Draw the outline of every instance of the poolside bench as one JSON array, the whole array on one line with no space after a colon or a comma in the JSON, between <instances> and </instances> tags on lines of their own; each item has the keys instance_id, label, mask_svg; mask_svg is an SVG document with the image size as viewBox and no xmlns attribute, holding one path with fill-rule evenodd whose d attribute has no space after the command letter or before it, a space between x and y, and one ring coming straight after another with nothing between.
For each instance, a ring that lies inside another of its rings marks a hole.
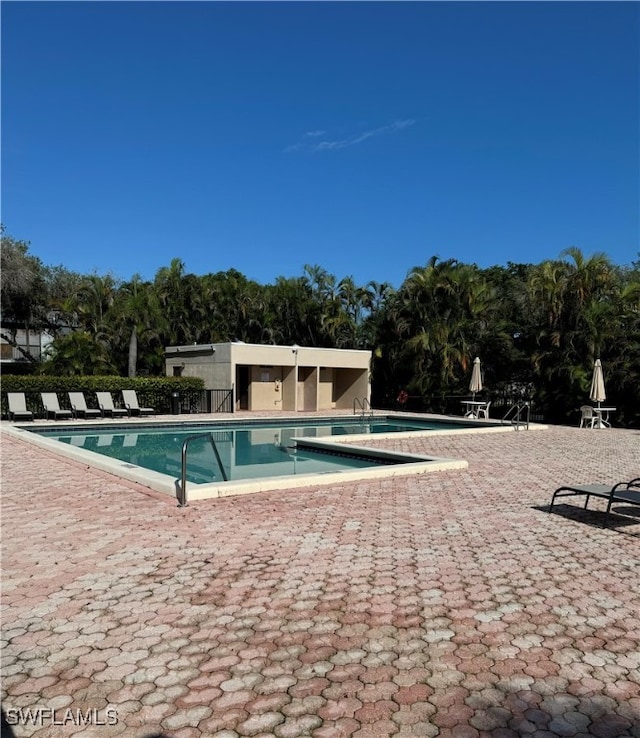
<instances>
[{"instance_id":1,"label":"poolside bench","mask_svg":"<svg viewBox=\"0 0 640 738\"><path fill-rule=\"evenodd\" d=\"M640 506L640 478L636 478L626 482L620 482L611 486L603 484L592 484L561 486L554 493L547 512L551 512L556 500L563 497L586 496L584 509L587 509L590 498L597 497L607 500L605 523L608 522L613 503L622 503Z\"/></svg>"}]
</instances>

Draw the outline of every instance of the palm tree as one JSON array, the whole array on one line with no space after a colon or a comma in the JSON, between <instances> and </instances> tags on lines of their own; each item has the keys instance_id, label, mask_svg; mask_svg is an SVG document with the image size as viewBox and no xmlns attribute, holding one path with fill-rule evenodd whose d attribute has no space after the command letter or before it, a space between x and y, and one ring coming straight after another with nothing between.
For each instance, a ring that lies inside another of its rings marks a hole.
<instances>
[{"instance_id":1,"label":"palm tree","mask_svg":"<svg viewBox=\"0 0 640 738\"><path fill-rule=\"evenodd\" d=\"M417 352L419 373L416 378L422 392L430 388L444 394L455 381L459 370L466 372L470 364L470 353L465 330L467 316L464 307L467 297L466 281L470 278L464 267L454 260L439 262L434 256L425 268L416 268L411 271L405 283L406 310L414 312L414 326L407 346ZM438 387L434 386L433 379L427 376L427 368L430 373L434 367L437 371Z\"/></svg>"},{"instance_id":2,"label":"palm tree","mask_svg":"<svg viewBox=\"0 0 640 738\"><path fill-rule=\"evenodd\" d=\"M545 261L532 269L528 285L532 311L539 316L537 347L533 357L541 396L557 419L565 418L586 393L594 361L606 351L615 317L615 297L617 281L609 259L601 252L586 259L579 249L573 247L563 252L561 260Z\"/></svg>"},{"instance_id":3,"label":"palm tree","mask_svg":"<svg viewBox=\"0 0 640 738\"><path fill-rule=\"evenodd\" d=\"M143 281L139 274L135 274L130 281L121 285L114 306L114 322L117 332L122 338L127 347L127 376L135 377L138 372L139 343L142 339L146 339L147 346L152 341L160 339L159 330L162 322L162 318L156 294L150 282ZM147 357L147 368L149 363L149 357Z\"/></svg>"},{"instance_id":4,"label":"palm tree","mask_svg":"<svg viewBox=\"0 0 640 738\"><path fill-rule=\"evenodd\" d=\"M111 359L111 350L110 345L101 335L87 331L77 331L55 338L49 348L49 356L40 368L43 374L59 376L105 375L117 374L117 368Z\"/></svg>"},{"instance_id":5,"label":"palm tree","mask_svg":"<svg viewBox=\"0 0 640 738\"><path fill-rule=\"evenodd\" d=\"M164 345L179 345L184 343L184 327L190 318L185 303L184 283L185 265L181 259L175 258L170 261L170 266L160 268L156 273L153 284L154 289L162 316L161 333Z\"/></svg>"}]
</instances>

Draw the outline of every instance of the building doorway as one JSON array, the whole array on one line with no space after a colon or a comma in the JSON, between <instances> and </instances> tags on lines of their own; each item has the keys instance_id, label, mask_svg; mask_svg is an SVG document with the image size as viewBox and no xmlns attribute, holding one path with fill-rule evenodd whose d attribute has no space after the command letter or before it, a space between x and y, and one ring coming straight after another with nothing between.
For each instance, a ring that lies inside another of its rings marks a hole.
<instances>
[{"instance_id":1,"label":"building doorway","mask_svg":"<svg viewBox=\"0 0 640 738\"><path fill-rule=\"evenodd\" d=\"M249 367L245 365L238 365L236 368L236 386L237 390L236 401L236 410L249 410L249 386L250 378Z\"/></svg>"}]
</instances>

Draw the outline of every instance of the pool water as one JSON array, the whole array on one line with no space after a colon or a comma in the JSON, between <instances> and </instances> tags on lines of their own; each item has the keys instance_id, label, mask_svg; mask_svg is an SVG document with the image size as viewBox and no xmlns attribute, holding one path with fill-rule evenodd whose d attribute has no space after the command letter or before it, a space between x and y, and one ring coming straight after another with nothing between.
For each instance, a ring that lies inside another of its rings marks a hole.
<instances>
[{"instance_id":1,"label":"pool water","mask_svg":"<svg viewBox=\"0 0 640 738\"><path fill-rule=\"evenodd\" d=\"M397 460L364 456L346 447L333 451L303 448L297 445L294 439L315 438L360 434L402 432L461 428L461 424L432 421L426 422L400 419L355 417L346 419L283 424L276 421L255 421L242 425L235 421L219 423L180 423L159 426L139 424L70 429L38 429L40 433L63 443L174 477L180 477L182 466L182 445L191 436L207 433L214 439L227 480L234 480L321 473L401 463ZM223 481L223 475L208 438L197 438L188 443L187 481L198 484Z\"/></svg>"}]
</instances>

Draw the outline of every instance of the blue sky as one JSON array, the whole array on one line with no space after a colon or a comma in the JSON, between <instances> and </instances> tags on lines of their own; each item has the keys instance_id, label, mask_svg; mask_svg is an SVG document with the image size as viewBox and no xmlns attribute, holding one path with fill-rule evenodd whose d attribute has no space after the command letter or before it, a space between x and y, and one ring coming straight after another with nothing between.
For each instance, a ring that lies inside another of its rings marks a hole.
<instances>
[{"instance_id":1,"label":"blue sky","mask_svg":"<svg viewBox=\"0 0 640 738\"><path fill-rule=\"evenodd\" d=\"M304 264L318 264L338 277L352 276L359 285L374 280L399 285L412 267L425 264L432 255L486 266L554 258L571 245L589 254L603 250L618 265L637 260L640 246L640 4L630 2L11 2L2 2L2 221L10 235L31 242L30 250L46 264L129 279L135 272L148 279L178 256L191 273L202 274L234 268L262 283L302 274Z\"/></svg>"}]
</instances>

